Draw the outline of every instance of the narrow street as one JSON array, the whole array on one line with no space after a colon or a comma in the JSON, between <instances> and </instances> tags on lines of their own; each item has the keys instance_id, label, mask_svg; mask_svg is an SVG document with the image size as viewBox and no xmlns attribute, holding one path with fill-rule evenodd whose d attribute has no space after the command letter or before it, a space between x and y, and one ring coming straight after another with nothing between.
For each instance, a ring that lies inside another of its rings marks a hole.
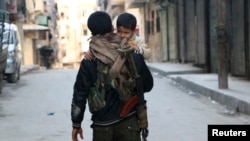
<instances>
[{"instance_id":1,"label":"narrow street","mask_svg":"<svg viewBox=\"0 0 250 141\"><path fill-rule=\"evenodd\" d=\"M77 70L66 70L39 70L22 76L20 81L16 84L5 83L4 86L3 92L0 96L0 139L7 141L71 141L71 131L70 108L74 82ZM145 96L147 100L149 123L149 135L148 140L159 141L207 141L207 124L250 124L250 120L249 116L236 114L232 113L221 106L210 100L192 92L184 89L172 82L172 81L153 72L155 85L153 89L150 93L146 93ZM90 114L86 111L83 125L82 123L85 141L91 141L92 133L90 126Z\"/></svg>"}]
</instances>

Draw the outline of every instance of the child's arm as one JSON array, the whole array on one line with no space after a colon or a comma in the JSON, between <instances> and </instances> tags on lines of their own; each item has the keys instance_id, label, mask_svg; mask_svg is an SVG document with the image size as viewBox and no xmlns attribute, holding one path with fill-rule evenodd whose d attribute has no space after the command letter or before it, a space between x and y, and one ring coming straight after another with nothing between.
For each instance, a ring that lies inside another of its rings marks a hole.
<instances>
[{"instance_id":1,"label":"child's arm","mask_svg":"<svg viewBox=\"0 0 250 141\"><path fill-rule=\"evenodd\" d=\"M128 43L129 45L135 49L135 51L140 52L141 54L141 49L138 45L137 47L137 43L133 40L129 40Z\"/></svg>"},{"instance_id":2,"label":"child's arm","mask_svg":"<svg viewBox=\"0 0 250 141\"><path fill-rule=\"evenodd\" d=\"M136 37L135 40L130 40L128 43L134 48L135 48L136 51L143 55L144 59L146 59L146 60L150 58L151 54L151 50L144 41L144 40L138 37Z\"/></svg>"},{"instance_id":3,"label":"child's arm","mask_svg":"<svg viewBox=\"0 0 250 141\"><path fill-rule=\"evenodd\" d=\"M92 60L93 58L93 57L92 53L88 50L84 56L84 58L88 60Z\"/></svg>"},{"instance_id":4,"label":"child's arm","mask_svg":"<svg viewBox=\"0 0 250 141\"><path fill-rule=\"evenodd\" d=\"M143 53L142 54L145 60L149 59L151 55L151 49L149 48L148 47L146 44L142 46L139 46L142 50Z\"/></svg>"}]
</instances>

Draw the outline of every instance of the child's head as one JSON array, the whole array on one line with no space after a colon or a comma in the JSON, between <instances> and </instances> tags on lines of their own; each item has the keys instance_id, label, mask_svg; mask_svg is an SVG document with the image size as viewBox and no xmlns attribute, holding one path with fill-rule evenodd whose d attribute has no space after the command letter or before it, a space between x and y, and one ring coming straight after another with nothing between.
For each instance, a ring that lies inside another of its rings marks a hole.
<instances>
[{"instance_id":1,"label":"child's head","mask_svg":"<svg viewBox=\"0 0 250 141\"><path fill-rule=\"evenodd\" d=\"M133 36L137 23L136 17L133 15L129 13L123 13L119 15L116 23L117 31L117 33L120 37L129 39L130 38Z\"/></svg>"},{"instance_id":2,"label":"child's head","mask_svg":"<svg viewBox=\"0 0 250 141\"><path fill-rule=\"evenodd\" d=\"M101 11L97 11L93 13L89 16L87 23L87 25L89 29L92 33L92 35L103 34L112 32L113 28L111 18L106 12Z\"/></svg>"}]
</instances>

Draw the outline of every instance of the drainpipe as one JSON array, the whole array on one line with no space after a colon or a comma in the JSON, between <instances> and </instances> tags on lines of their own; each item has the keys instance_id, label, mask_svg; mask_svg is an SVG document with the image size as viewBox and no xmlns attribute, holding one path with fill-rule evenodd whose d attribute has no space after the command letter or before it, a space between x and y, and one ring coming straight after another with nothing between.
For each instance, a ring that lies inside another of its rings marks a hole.
<instances>
[{"instance_id":1,"label":"drainpipe","mask_svg":"<svg viewBox=\"0 0 250 141\"><path fill-rule=\"evenodd\" d=\"M170 51L169 47L170 49L169 42L169 13L167 8L166 10L166 30L167 34L165 35L167 35L166 40L167 38L167 46L166 44L167 50L167 60L165 61L169 61L170 59Z\"/></svg>"},{"instance_id":2,"label":"drainpipe","mask_svg":"<svg viewBox=\"0 0 250 141\"><path fill-rule=\"evenodd\" d=\"M145 22L144 27L144 37L145 35L144 39L145 37L145 42L149 43L148 42L148 37L147 26L149 25L146 25L147 21L146 23L147 19L147 16L146 18L147 14L146 15L147 9L146 11L147 8L145 7L149 5L146 3L145 3L143 8L144 20L144 24ZM151 49L152 49L152 48L151 47Z\"/></svg>"},{"instance_id":3,"label":"drainpipe","mask_svg":"<svg viewBox=\"0 0 250 141\"><path fill-rule=\"evenodd\" d=\"M206 72L210 73L211 71L211 60L210 45L210 35L209 37L210 29L209 25L210 21L209 6L209 0L205 0L205 33L206 31L205 36L205 53L206 57L205 55L206 68Z\"/></svg>"},{"instance_id":4,"label":"drainpipe","mask_svg":"<svg viewBox=\"0 0 250 141\"><path fill-rule=\"evenodd\" d=\"M181 59L180 58L180 33L179 29L180 30L179 15L179 0L176 0L175 7L176 7L175 9L175 13L174 11L175 15L175 21L176 27L175 25L176 39L176 50L177 48L176 52L176 56L177 54L176 58L179 63Z\"/></svg>"},{"instance_id":5,"label":"drainpipe","mask_svg":"<svg viewBox=\"0 0 250 141\"><path fill-rule=\"evenodd\" d=\"M198 1L194 0L194 42L195 46L194 44L195 48L195 64L198 65L199 63L199 56L198 41L198 24L197 9L197 2Z\"/></svg>"},{"instance_id":6,"label":"drainpipe","mask_svg":"<svg viewBox=\"0 0 250 141\"><path fill-rule=\"evenodd\" d=\"M167 7L160 6L162 5L159 2L157 6L159 6L157 10L158 10L161 22L160 27L161 25L161 35L162 41L161 39L162 49L161 47L162 55L161 53L162 57L162 61L164 62L169 60L169 56L168 41L168 28L167 30L168 22L167 18L168 16L167 11Z\"/></svg>"},{"instance_id":7,"label":"drainpipe","mask_svg":"<svg viewBox=\"0 0 250 141\"><path fill-rule=\"evenodd\" d=\"M182 63L186 63L187 61L187 39L186 34L187 36L187 32L186 28L187 30L186 26L187 28L186 23L186 16L185 12L186 8L186 2L187 1L183 0L183 15L184 19L183 20L184 24L183 22L184 28L184 34L183 32L184 36L183 34L184 43L184 47L183 45L184 50L182 59Z\"/></svg>"}]
</instances>

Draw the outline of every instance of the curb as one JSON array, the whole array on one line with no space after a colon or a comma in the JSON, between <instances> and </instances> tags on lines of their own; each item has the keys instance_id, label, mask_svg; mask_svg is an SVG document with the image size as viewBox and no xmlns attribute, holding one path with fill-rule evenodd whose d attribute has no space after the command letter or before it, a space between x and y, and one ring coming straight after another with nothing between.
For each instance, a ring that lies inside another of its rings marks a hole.
<instances>
[{"instance_id":1,"label":"curb","mask_svg":"<svg viewBox=\"0 0 250 141\"><path fill-rule=\"evenodd\" d=\"M27 68L19 73L21 74L19 75L24 75L36 70L37 70L41 67L37 65L38 66L34 66Z\"/></svg>"},{"instance_id":2,"label":"curb","mask_svg":"<svg viewBox=\"0 0 250 141\"><path fill-rule=\"evenodd\" d=\"M152 71L155 71L159 73L159 74L164 76L178 74L191 74L189 73L201 74L205 72L202 70L197 70L183 71L174 71L170 72L172 71L168 72L164 71L160 69L158 69L152 66L148 65L147 64L148 68Z\"/></svg>"},{"instance_id":3,"label":"curb","mask_svg":"<svg viewBox=\"0 0 250 141\"><path fill-rule=\"evenodd\" d=\"M151 71L153 71L157 72L161 75L165 76L170 79L174 81L178 84L194 92L210 98L215 101L222 105L226 106L229 110L232 110L236 112L240 112L241 113L250 115L250 103L225 94L205 87L187 80L182 78L178 76L176 78L168 77L168 75L179 74L201 73L205 73L201 71L189 71L171 72L167 72L156 68L151 66L148 66Z\"/></svg>"},{"instance_id":4,"label":"curb","mask_svg":"<svg viewBox=\"0 0 250 141\"><path fill-rule=\"evenodd\" d=\"M227 106L225 107L236 112L238 112L250 115L250 103L244 101L228 95L222 93L208 88L202 86L194 83L185 79L180 78L182 77L179 77L175 78L171 78L171 80L172 80L186 88L193 91L194 92L205 96L208 97L222 105Z\"/></svg>"}]
</instances>

